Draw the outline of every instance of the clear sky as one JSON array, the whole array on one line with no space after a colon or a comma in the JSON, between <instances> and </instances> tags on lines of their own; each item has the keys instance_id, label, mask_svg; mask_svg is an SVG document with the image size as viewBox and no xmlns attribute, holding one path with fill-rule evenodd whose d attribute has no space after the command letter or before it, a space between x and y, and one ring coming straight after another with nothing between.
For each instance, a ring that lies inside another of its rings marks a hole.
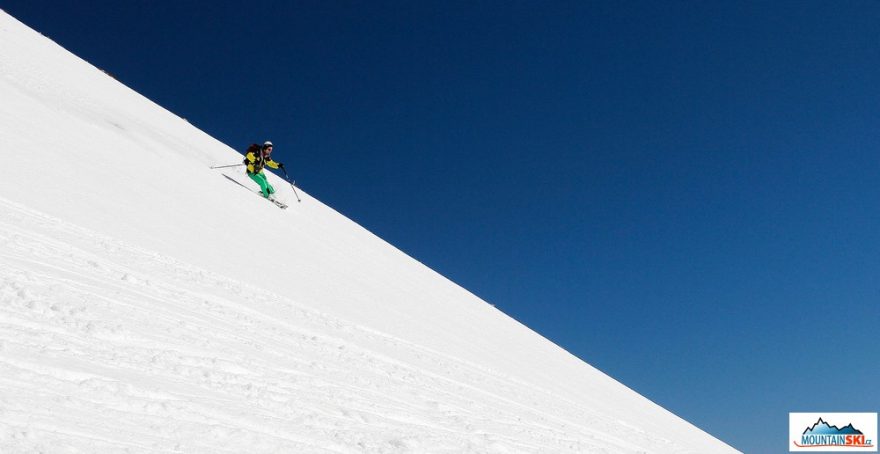
<instances>
[{"instance_id":1,"label":"clear sky","mask_svg":"<svg viewBox=\"0 0 880 454\"><path fill-rule=\"evenodd\" d=\"M233 148L268 139L276 143L275 153L305 190L406 252L638 392L735 447L746 452L787 452L788 411L876 411L880 410L878 324L880 320L880 2L874 1L607 1L278 1L234 2L2 0L2 9Z\"/></svg>"}]
</instances>

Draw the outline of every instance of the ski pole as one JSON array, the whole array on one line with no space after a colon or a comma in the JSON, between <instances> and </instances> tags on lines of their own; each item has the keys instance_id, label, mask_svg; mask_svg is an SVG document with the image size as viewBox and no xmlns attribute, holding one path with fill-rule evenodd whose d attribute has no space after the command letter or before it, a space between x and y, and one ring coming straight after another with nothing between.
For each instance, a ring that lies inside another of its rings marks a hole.
<instances>
[{"instance_id":1,"label":"ski pole","mask_svg":"<svg viewBox=\"0 0 880 454\"><path fill-rule=\"evenodd\" d=\"M295 183L290 181L289 176L284 168L282 166L281 170L285 173L285 178L290 184L293 191L297 199L297 201L301 203L301 200L295 188Z\"/></svg>"},{"instance_id":2,"label":"ski pole","mask_svg":"<svg viewBox=\"0 0 880 454\"><path fill-rule=\"evenodd\" d=\"M219 166L215 166L209 167L212 169L218 169L223 168L236 167L246 165L243 163L238 163L240 164L227 165Z\"/></svg>"}]
</instances>

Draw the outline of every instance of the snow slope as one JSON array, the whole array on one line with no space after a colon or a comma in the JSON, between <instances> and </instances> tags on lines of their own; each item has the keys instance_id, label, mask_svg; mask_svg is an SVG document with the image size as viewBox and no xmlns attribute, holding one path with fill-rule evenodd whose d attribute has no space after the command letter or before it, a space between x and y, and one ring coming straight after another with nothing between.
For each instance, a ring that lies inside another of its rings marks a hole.
<instances>
[{"instance_id":1,"label":"snow slope","mask_svg":"<svg viewBox=\"0 0 880 454\"><path fill-rule=\"evenodd\" d=\"M292 207L282 211L226 179L225 174L255 188L237 169L209 170L209 165L239 162L240 154L131 90L0 11L0 343L0 452L240 452L355 453L366 452L583 453L624 452L691 453L736 452L730 447L618 383L302 192L297 204L287 184L272 175L273 184Z\"/></svg>"}]
</instances>

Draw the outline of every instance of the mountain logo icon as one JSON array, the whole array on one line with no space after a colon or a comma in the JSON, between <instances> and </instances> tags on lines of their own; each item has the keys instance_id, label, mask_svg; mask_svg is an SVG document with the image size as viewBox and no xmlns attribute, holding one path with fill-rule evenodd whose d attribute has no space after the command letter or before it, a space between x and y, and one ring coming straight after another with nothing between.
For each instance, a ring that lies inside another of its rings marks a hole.
<instances>
[{"instance_id":1,"label":"mountain logo icon","mask_svg":"<svg viewBox=\"0 0 880 454\"><path fill-rule=\"evenodd\" d=\"M859 430L855 429L851 423L841 429L828 423L821 418L813 425L805 429L803 435L814 434L830 435L835 434L853 435L857 434L860 435L863 433Z\"/></svg>"}]
</instances>

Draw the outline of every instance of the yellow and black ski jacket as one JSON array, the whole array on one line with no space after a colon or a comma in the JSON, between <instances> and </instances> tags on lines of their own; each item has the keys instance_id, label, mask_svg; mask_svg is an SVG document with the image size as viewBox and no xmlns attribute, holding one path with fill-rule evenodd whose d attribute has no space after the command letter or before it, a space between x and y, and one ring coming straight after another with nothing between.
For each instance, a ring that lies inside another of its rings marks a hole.
<instances>
[{"instance_id":1,"label":"yellow and black ski jacket","mask_svg":"<svg viewBox=\"0 0 880 454\"><path fill-rule=\"evenodd\" d=\"M247 164L247 172L253 174L262 173L264 166L267 166L274 169L279 169L279 163L266 156L265 158L260 150L255 152L251 151L246 153L245 164Z\"/></svg>"}]
</instances>

